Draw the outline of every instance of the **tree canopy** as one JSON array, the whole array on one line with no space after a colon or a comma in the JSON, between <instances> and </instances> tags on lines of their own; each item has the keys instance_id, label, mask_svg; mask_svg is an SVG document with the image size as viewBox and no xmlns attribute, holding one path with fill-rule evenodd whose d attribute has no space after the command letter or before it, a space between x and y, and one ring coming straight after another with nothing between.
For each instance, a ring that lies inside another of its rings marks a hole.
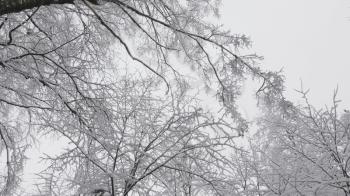
<instances>
[{"instance_id":1,"label":"tree canopy","mask_svg":"<svg viewBox=\"0 0 350 196\"><path fill-rule=\"evenodd\" d=\"M349 166L349 112L339 112L338 100L335 95L332 107L321 110L315 109L307 98L307 92L301 91L305 104L295 104L284 98L284 76L279 72L260 69L260 56L249 53L251 41L246 35L234 34L224 29L215 19L219 16L220 0L46 0L0 0L0 168L0 195L21 195L21 177L26 159L26 151L44 135L62 139L62 152L56 155L45 155L43 159L47 167L39 174L33 195L185 195L247 195L350 195ZM247 140L249 145L241 146L236 143L250 128L251 123L242 117L237 101L242 92L245 81L251 78L262 84L255 92L262 115L258 120L256 134ZM215 95L214 102L209 104L201 97L203 89Z\"/></svg>"}]
</instances>

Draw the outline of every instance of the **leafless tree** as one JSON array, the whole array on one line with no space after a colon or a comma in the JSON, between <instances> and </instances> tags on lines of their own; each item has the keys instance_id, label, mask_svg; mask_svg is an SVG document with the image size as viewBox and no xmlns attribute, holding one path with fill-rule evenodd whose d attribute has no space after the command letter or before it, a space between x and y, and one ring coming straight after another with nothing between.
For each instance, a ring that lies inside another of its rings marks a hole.
<instances>
[{"instance_id":1,"label":"leafless tree","mask_svg":"<svg viewBox=\"0 0 350 196\"><path fill-rule=\"evenodd\" d=\"M289 105L287 110L272 113L270 112L262 119L260 129L253 141L252 150L255 155L250 155L251 159L250 164L253 171L250 178L258 180L262 188L260 192L269 195L350 195L349 160L350 160L349 151L349 112L339 112L339 102L336 98L336 92L333 98L333 104L330 108L326 108L322 110L315 109L309 102L307 98L307 92L300 91L304 98L306 104L299 106Z\"/></svg>"},{"instance_id":2,"label":"leafless tree","mask_svg":"<svg viewBox=\"0 0 350 196\"><path fill-rule=\"evenodd\" d=\"M216 90L225 117L230 117L240 133L247 131L247 122L241 116L235 101L240 94L243 82L247 76L260 79L264 82L258 92L262 94L266 103L273 101L283 89L283 79L278 73L261 71L256 61L261 57L254 55L239 55L239 49L249 47L251 42L245 35L234 35L209 22L210 18L218 15L219 0L184 1L142 0L129 1L111 0L94 1L90 0L54 0L26 0L18 1L0 0L0 110L4 111L0 119L2 136L0 146L6 151L7 169L2 185L4 194L8 194L15 189L19 181L18 174L21 170L24 158L23 153L29 143L28 136L37 136L38 125L54 126L56 124L65 129L50 128L56 132L79 143L73 144L80 147L84 143L82 151L89 157L91 152L84 148L100 144L107 154L112 152L98 140L104 129L98 129L101 133L95 133L103 121L107 125L123 121L124 116L110 117L119 103L115 98L121 89L116 83L121 81L115 78L122 63L126 63L131 66L140 65L161 79L163 87L158 87L167 93L177 88L182 89L190 84L183 75L182 67L190 67L200 77L207 88ZM97 166L90 157L88 168ZM75 133L63 131L70 126ZM124 190L128 191L133 182L129 182ZM190 173L180 175L192 177ZM95 119L96 113L101 118ZM106 176L114 178L110 173ZM177 85L171 82L177 80ZM79 135L81 140L75 140ZM181 62L182 68L177 67Z\"/></svg>"},{"instance_id":3,"label":"leafless tree","mask_svg":"<svg viewBox=\"0 0 350 196\"><path fill-rule=\"evenodd\" d=\"M198 100L187 95L186 90L164 96L157 95L157 79L137 80L124 79L120 81L110 94L112 98L102 103L103 107L110 108L103 111L94 111L84 113L89 120L86 124L76 127L78 123L68 123L69 111L61 118L53 117L49 113L41 120L45 123L39 127L48 132L58 132L69 139L70 147L63 153L56 157L46 157L50 165L43 175L47 175L45 186L41 186L41 190L48 188L57 194L70 194L74 195L91 193L97 190L104 190L114 195L227 195L221 185L228 180L225 175L225 166L227 162L225 152L235 149L234 138L239 137L239 129L228 122L224 116L216 117L198 106ZM69 190L62 190L65 186ZM66 185L62 186L62 180ZM65 119L66 123L61 123Z\"/></svg>"}]
</instances>

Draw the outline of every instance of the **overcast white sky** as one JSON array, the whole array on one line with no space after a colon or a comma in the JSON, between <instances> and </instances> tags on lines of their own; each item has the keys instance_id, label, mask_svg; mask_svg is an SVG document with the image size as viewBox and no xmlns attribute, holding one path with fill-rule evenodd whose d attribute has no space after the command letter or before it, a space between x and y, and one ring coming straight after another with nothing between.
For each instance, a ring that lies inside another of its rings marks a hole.
<instances>
[{"instance_id":1,"label":"overcast white sky","mask_svg":"<svg viewBox=\"0 0 350 196\"><path fill-rule=\"evenodd\" d=\"M287 95L292 99L298 95L292 91L300 87L300 79L302 79L305 88L310 88L309 95L312 103L318 106L323 106L330 103L333 91L338 84L339 88L338 98L342 100L342 107L350 107L350 93L348 85L350 82L349 72L350 68L350 0L223 0L221 19L224 25L234 33L243 33L251 37L253 44L252 50L265 57L263 64L268 69L280 70L282 67L286 76Z\"/></svg>"},{"instance_id":2,"label":"overcast white sky","mask_svg":"<svg viewBox=\"0 0 350 196\"><path fill-rule=\"evenodd\" d=\"M330 103L333 90L339 85L339 98L343 100L343 107L350 107L350 91L347 85L350 84L350 9L350 0L223 0L222 12L220 21L234 33L241 33L250 36L253 41L252 51L266 58L263 62L264 68L276 70L283 68L286 76L287 96L292 100L298 95L292 90L300 87L300 79L303 80L304 87L311 89L310 94L311 102L318 106L323 106ZM246 110L254 111L252 101L247 101ZM29 162L33 171L39 170L37 164ZM49 144L43 144L43 146L49 146Z\"/></svg>"}]
</instances>

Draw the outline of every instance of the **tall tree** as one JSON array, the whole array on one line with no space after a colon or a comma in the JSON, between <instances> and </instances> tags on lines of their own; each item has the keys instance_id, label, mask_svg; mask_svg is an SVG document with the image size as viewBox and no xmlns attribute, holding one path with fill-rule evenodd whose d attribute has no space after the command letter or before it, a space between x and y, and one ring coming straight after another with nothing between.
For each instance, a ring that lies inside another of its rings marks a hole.
<instances>
[{"instance_id":1,"label":"tall tree","mask_svg":"<svg viewBox=\"0 0 350 196\"><path fill-rule=\"evenodd\" d=\"M189 195L227 195L223 188L229 179L224 175L226 162L225 153L235 149L234 138L239 137L239 133L233 125L226 121L224 116L215 116L199 106L199 100L188 95L187 89L172 93L165 97L157 95L157 79L135 80L128 77L119 81L114 91L110 92L111 99L99 104L106 109L102 111L94 110L84 113L89 122L83 127L76 127L75 119L69 120L69 111L61 114L61 118L47 114L39 128L48 132L60 133L69 139L69 148L63 153L55 157L46 157L50 163L48 169L41 174L47 182L39 188L43 195L51 194L62 195L75 195L92 193L98 191L108 192L112 195ZM65 184L68 189L61 188Z\"/></svg>"},{"instance_id":2,"label":"tall tree","mask_svg":"<svg viewBox=\"0 0 350 196\"><path fill-rule=\"evenodd\" d=\"M283 79L278 73L261 71L256 61L260 58L255 55L239 55L233 51L250 46L250 41L245 35L235 35L223 30L218 26L207 21L218 15L219 0L182 1L178 0L160 1L143 0L129 1L110 0L97 2L81 0L71 1L32 1L34 0L13 1L1 0L0 17L0 109L3 113L0 120L2 137L0 145L7 155L7 171L4 175L6 180L1 184L5 195L14 190L19 179L14 177L21 171L24 150L28 143L28 134L37 135L32 125L45 124L49 125L64 116L63 125L75 127L77 133L84 133L86 137L98 123L90 121L91 115L99 111L106 116L99 120L110 122L107 114L113 113L116 102L107 107L103 104L111 98L110 92L118 89L115 83L120 81L115 77L120 70L120 64L136 65L141 66L161 79L164 93L192 84L183 75L184 69L188 67L202 79L204 85L209 89L214 89L226 117L230 117L232 122L240 133L247 131L247 122L241 116L235 101L240 94L243 82L247 76L262 79L264 83L258 91L263 92L266 103L271 102L283 89ZM95 140L94 135L90 135L87 141Z\"/></svg>"},{"instance_id":3,"label":"tall tree","mask_svg":"<svg viewBox=\"0 0 350 196\"><path fill-rule=\"evenodd\" d=\"M350 162L349 149L350 140L349 133L350 117L349 112L339 112L339 102L336 98L336 92L333 98L333 104L331 107L319 110L314 108L308 101L306 96L307 92L301 92L305 100L305 105L295 106L289 105L287 110L280 110L280 112L269 113L262 119L260 128L255 139L253 140L251 160L249 164L252 172L250 172L250 179L255 178L261 185L260 192L269 195L350 195L349 160Z\"/></svg>"}]
</instances>

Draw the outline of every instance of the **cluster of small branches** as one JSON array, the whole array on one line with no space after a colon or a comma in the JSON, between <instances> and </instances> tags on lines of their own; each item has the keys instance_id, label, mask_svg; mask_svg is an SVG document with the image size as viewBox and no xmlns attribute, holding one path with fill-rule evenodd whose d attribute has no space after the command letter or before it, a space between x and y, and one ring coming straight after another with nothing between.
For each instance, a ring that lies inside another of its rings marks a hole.
<instances>
[{"instance_id":1,"label":"cluster of small branches","mask_svg":"<svg viewBox=\"0 0 350 196\"><path fill-rule=\"evenodd\" d=\"M310 104L307 95L308 91L300 91L305 102L301 105L296 106L290 103L282 107L278 104L273 113L268 112L261 118L260 122L259 129L250 142L250 146L245 153L238 151L233 158L233 171L240 179L239 187L241 191L241 195L350 195L350 186L349 167L350 155L349 157L350 134L349 130L350 126L350 116L349 111L339 112L339 101L336 97L336 91L334 94L332 106L318 110Z\"/></svg>"},{"instance_id":2,"label":"cluster of small branches","mask_svg":"<svg viewBox=\"0 0 350 196\"><path fill-rule=\"evenodd\" d=\"M57 184L58 181L69 182L69 194L90 193L97 189L102 189L114 195L126 195L130 193L142 195L148 194L153 195L159 194L166 195L171 195L175 192L182 193L192 188L193 195L197 191L211 191L223 195L218 187L224 182L225 178L220 177L220 173L224 172L225 161L223 151L235 148L234 141L238 134L235 128L222 117L217 118L196 105L197 100L187 95L185 91L174 93L168 96L155 96L157 79L145 80L135 80L125 79L120 81L114 92L110 92L113 98L100 103L105 110L84 112L85 118L90 119L83 125L73 121L79 121L71 117L68 111L59 118L48 113L42 119L43 123L39 128L48 132L58 132L68 139L70 147L66 152L55 157L48 156L44 159L51 165L44 172L47 177L45 181L50 181L53 175ZM63 189L50 184L49 188L56 194L62 193ZM38 189L48 189L46 183ZM69 173L65 171L74 171ZM187 189L183 190L188 185Z\"/></svg>"},{"instance_id":3,"label":"cluster of small branches","mask_svg":"<svg viewBox=\"0 0 350 196\"><path fill-rule=\"evenodd\" d=\"M18 175L22 169L25 148L30 143L28 137L38 138L39 133L51 134L68 139L70 148L57 157L47 157L51 166L39 175L46 181L37 187L43 195L52 194L64 195L96 192L114 195L142 194L174 194L181 193L189 195L226 195L232 184L229 172L224 169L228 161L225 152L234 147L233 138L247 131L248 123L239 113L236 101L240 94L242 85L247 76L260 79L264 82L258 92L268 104L280 99L283 88L283 79L279 73L262 71L255 62L261 58L255 55L239 55L233 52L250 46L250 41L245 35L234 35L205 20L218 15L219 0L182 1L178 0L103 0L99 1L87 0L0 0L0 110L12 115L2 115L0 121L1 149L5 149L7 172L1 185L6 194L18 188L19 180ZM224 112L214 115L204 111L188 93L191 85L181 72L187 66L200 77L207 88L216 90L218 101ZM131 67L136 66L144 68L140 75L152 74L156 76L146 79L128 78L120 79L121 63ZM157 95L160 90L166 95L162 98ZM184 64L179 68L178 63Z\"/></svg>"}]
</instances>

